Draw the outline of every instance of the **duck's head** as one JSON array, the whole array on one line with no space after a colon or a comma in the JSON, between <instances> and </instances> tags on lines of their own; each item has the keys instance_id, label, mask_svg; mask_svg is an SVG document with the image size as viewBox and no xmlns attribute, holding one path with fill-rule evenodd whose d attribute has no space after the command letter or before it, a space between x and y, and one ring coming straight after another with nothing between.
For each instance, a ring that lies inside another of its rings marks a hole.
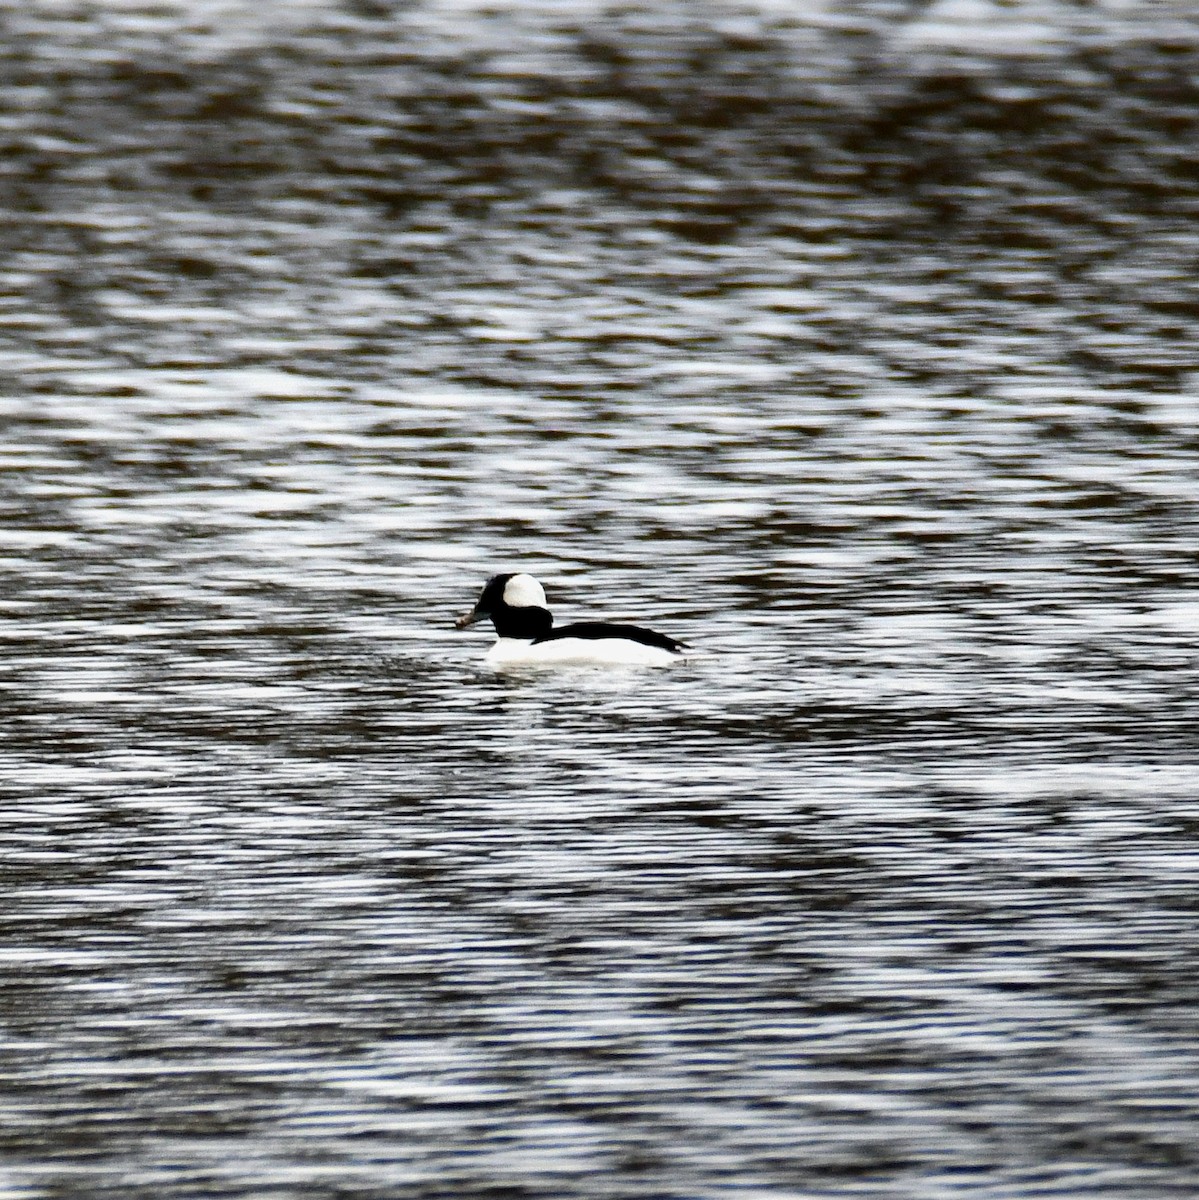
<instances>
[{"instance_id":1,"label":"duck's head","mask_svg":"<svg viewBox=\"0 0 1199 1200\"><path fill-rule=\"evenodd\" d=\"M496 574L489 579L473 609L456 622L456 628L463 629L489 618L493 622L498 636L532 639L546 632L552 627L553 618L546 606L545 593L540 583L530 575L522 573Z\"/></svg>"}]
</instances>

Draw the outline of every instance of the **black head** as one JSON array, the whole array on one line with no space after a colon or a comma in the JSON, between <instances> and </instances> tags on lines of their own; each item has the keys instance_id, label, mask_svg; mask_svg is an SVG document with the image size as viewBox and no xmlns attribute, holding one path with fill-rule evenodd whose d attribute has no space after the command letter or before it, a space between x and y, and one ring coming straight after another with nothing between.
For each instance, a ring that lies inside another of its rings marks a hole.
<instances>
[{"instance_id":1,"label":"black head","mask_svg":"<svg viewBox=\"0 0 1199 1200\"><path fill-rule=\"evenodd\" d=\"M464 628L486 619L492 620L498 636L526 639L535 638L549 632L554 619L546 606L545 594L540 584L531 576L520 572L494 575L486 584L473 610L456 622L456 628Z\"/></svg>"}]
</instances>

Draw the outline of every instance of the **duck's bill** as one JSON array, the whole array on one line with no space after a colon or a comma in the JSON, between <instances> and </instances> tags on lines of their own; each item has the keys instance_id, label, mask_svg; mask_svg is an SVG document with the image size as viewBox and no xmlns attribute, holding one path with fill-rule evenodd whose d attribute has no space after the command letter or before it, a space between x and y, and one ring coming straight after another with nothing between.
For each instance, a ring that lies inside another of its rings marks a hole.
<instances>
[{"instance_id":1,"label":"duck's bill","mask_svg":"<svg viewBox=\"0 0 1199 1200\"><path fill-rule=\"evenodd\" d=\"M456 629L465 629L475 624L484 619L485 615L475 610L473 610L457 619L454 624Z\"/></svg>"}]
</instances>

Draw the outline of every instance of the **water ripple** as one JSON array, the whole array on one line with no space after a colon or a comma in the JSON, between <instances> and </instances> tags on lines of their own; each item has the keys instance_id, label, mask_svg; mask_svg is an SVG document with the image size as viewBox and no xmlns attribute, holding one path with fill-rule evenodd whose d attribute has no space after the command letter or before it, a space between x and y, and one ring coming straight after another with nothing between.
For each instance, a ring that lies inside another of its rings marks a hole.
<instances>
[{"instance_id":1,"label":"water ripple","mask_svg":"<svg viewBox=\"0 0 1199 1200\"><path fill-rule=\"evenodd\" d=\"M8 215L0 273L0 538L5 907L0 923L2 1196L531 1196L1190 1196L1196 1174L1196 568L1195 21L1188 11L1057 6L595 5L446 6L314 0L275 12L237 4L0 5L0 180ZM703 650L672 672L494 676L481 666L487 637L451 628L487 574L518 566L542 577L558 615L638 618Z\"/></svg>"}]
</instances>

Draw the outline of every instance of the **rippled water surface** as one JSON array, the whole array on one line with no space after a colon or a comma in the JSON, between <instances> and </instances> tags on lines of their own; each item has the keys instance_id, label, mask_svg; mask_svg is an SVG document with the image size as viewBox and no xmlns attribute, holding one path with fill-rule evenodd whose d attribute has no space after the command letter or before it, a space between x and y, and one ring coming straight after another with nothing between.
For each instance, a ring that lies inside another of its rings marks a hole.
<instances>
[{"instance_id":1,"label":"rippled water surface","mask_svg":"<svg viewBox=\"0 0 1199 1200\"><path fill-rule=\"evenodd\" d=\"M1199 1177L1196 702L1199 697L1199 27L1189 6L782 4L14 3L0 4L0 570L4 904L0 908L0 1197L919 1197L1192 1197ZM492 571L533 571L560 617L631 616L703 649L670 671L491 675L481 666L489 636L451 628Z\"/></svg>"}]
</instances>

